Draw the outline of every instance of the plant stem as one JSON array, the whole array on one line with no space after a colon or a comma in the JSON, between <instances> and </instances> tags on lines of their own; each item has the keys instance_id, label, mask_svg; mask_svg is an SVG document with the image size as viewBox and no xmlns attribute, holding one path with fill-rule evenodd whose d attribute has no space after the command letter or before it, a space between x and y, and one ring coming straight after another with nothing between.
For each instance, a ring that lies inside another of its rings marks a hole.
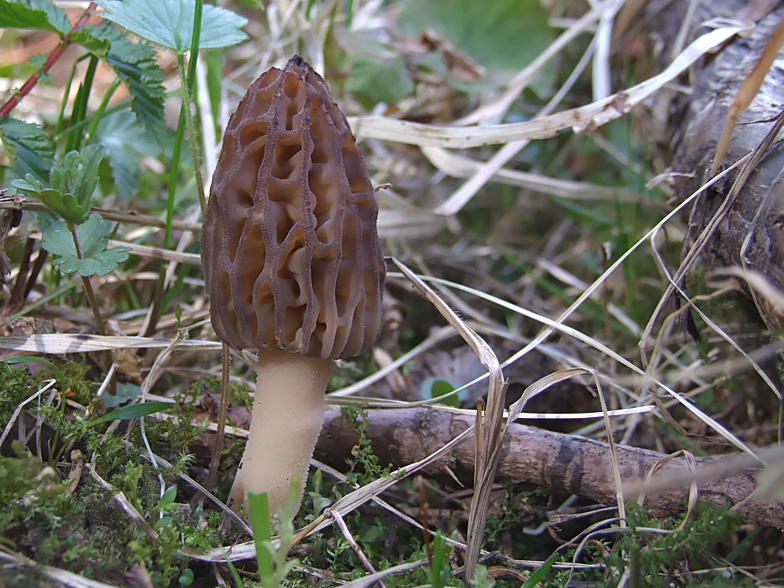
<instances>
[{"instance_id":1,"label":"plant stem","mask_svg":"<svg viewBox=\"0 0 784 588\"><path fill-rule=\"evenodd\" d=\"M100 335L107 335L105 324L100 314L96 298L93 291L89 277L82 275L82 279L91 309L93 313ZM78 259L83 259L83 255L77 233L76 226L71 223L68 223L68 227L73 237Z\"/></svg>"},{"instance_id":2,"label":"plant stem","mask_svg":"<svg viewBox=\"0 0 784 588\"><path fill-rule=\"evenodd\" d=\"M91 118L87 129L84 135L84 142L89 143L99 123L102 119L104 115L110 99L120 84L120 79L116 77L106 91L103 99L98 109Z\"/></svg>"},{"instance_id":3,"label":"plant stem","mask_svg":"<svg viewBox=\"0 0 784 588\"><path fill-rule=\"evenodd\" d=\"M95 3L91 2L81 16L69 31L69 33L63 36L58 45L50 54L45 63L39 71L32 75L18 91L14 93L0 108L0 118L7 117L20 102L23 98L27 96L37 84L41 75L47 73L63 54L71 42L68 35L76 31L84 25L97 7Z\"/></svg>"},{"instance_id":4,"label":"plant stem","mask_svg":"<svg viewBox=\"0 0 784 588\"><path fill-rule=\"evenodd\" d=\"M200 168L194 127L190 109L190 93L188 89L192 87L199 44L203 5L200 0L195 1L194 24L192 35L190 72L187 80L185 76L184 59L183 53L177 55L182 91L182 102L174 144L170 174L163 248L168 250L171 240L174 211L174 203L185 125L187 124L189 131L189 139L198 189L201 209L203 213L206 207L203 182ZM150 319L144 332L143 336L149 336L155 329L163 304L166 270L167 265L162 260L150 313Z\"/></svg>"},{"instance_id":5,"label":"plant stem","mask_svg":"<svg viewBox=\"0 0 784 588\"><path fill-rule=\"evenodd\" d=\"M197 141L195 131L195 127L191 110L190 97L184 64L184 58L182 54L178 54L178 66L180 77L182 92L182 101L188 132L188 139L190 147L201 210L203 215L206 208L206 201L203 181L201 173ZM198 54L191 54L191 60L194 64ZM196 2L197 6L201 3Z\"/></svg>"}]
</instances>

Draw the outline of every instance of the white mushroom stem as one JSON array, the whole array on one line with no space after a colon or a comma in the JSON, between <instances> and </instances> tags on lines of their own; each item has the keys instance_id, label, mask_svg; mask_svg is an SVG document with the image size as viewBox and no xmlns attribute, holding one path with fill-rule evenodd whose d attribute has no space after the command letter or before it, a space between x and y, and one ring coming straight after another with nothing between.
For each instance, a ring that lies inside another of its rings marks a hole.
<instances>
[{"instance_id":1,"label":"white mushroom stem","mask_svg":"<svg viewBox=\"0 0 784 588\"><path fill-rule=\"evenodd\" d=\"M265 349L260 351L255 398L251 418L249 437L229 498L234 509L238 510L241 503L247 505L247 492L268 492L271 512L276 513L285 505L294 475L299 474L298 500L293 512L298 511L307 477L310 461L321 429L324 409L324 397L331 369L331 360L307 357L286 351Z\"/></svg>"}]
</instances>

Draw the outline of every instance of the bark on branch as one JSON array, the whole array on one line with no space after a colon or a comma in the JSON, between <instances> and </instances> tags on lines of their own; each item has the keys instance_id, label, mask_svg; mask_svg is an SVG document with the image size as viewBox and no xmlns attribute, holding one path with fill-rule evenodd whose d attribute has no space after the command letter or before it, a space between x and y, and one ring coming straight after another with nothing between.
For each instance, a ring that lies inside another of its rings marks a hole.
<instances>
[{"instance_id":1,"label":"bark on branch","mask_svg":"<svg viewBox=\"0 0 784 588\"><path fill-rule=\"evenodd\" d=\"M616 503L610 450L608 444L581 437L556 433L513 423L509 429L498 471L499 476L545 486L556 492L575 494L609 505ZM401 466L421 460L473 424L470 417L424 408L395 410L368 410L366 432L381 463ZM331 407L326 410L324 424L314 457L339 469L345 466L345 460L358 440L350 424L343 419L338 408ZM755 480L749 471L699 484L699 500L722 504L728 502L734 505L749 497L755 488ZM665 454L618 444L616 453L623 481L644 477ZM441 459L426 470L430 475L444 475L447 467L467 486L471 485L474 462L474 443L467 442L458 447L448 459ZM784 508L778 504L767 504L750 501L738 509L747 523L784 528ZM647 499L654 515L661 517L683 511L683 502L688 496L688 484ZM688 469L684 459L674 459L662 468L659 475L674 477ZM723 461L728 458L697 458L698 467Z\"/></svg>"}]
</instances>

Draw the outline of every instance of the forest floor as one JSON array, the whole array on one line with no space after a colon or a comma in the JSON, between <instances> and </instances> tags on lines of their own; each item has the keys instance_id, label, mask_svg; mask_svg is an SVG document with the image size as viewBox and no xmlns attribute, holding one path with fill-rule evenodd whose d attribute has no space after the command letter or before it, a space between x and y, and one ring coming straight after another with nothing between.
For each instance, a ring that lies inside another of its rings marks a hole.
<instances>
[{"instance_id":1,"label":"forest floor","mask_svg":"<svg viewBox=\"0 0 784 588\"><path fill-rule=\"evenodd\" d=\"M706 29L686 22L676 52L656 44L643 3L506 0L337 1L241 0L200 7L205 19L194 29L194 0L131 0L97 3L0 1L0 327L0 587L29 586L508 586L771 586L784 581L780 442L782 426L780 338L761 318L748 291L760 287L774 303L782 296L742 273L717 273L689 230L690 214L708 185L691 194L678 193L669 167L674 154L661 94L688 95L689 69L741 37L748 25L728 20ZM299 54L323 75L355 134L379 200L378 230L387 266L381 336L368 353L334 362L323 423L299 513L282 512L268 537L257 521L234 515L225 505L249 433L256 355L230 350L228 385L221 379L226 348L215 335L199 253L203 211L228 119L253 79ZM732 180L732 160L711 185ZM198 65L189 58L196 36L200 47Z\"/></svg>"}]
</instances>

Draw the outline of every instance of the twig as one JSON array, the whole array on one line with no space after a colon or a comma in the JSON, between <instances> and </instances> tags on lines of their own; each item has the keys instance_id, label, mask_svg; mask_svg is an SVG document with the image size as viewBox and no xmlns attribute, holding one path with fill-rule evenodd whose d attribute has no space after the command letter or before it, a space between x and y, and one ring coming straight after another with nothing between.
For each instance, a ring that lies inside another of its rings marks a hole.
<instances>
[{"instance_id":1,"label":"twig","mask_svg":"<svg viewBox=\"0 0 784 588\"><path fill-rule=\"evenodd\" d=\"M13 110L32 90L37 84L41 76L47 73L51 68L60 58L71 43L69 35L75 32L85 24L97 7L96 3L91 2L81 16L72 27L69 32L61 38L59 43L55 49L51 52L45 63L40 70L31 76L18 91L14 92L2 107L0 107L0 118L4 118L10 115Z\"/></svg>"},{"instance_id":2,"label":"twig","mask_svg":"<svg viewBox=\"0 0 784 588\"><path fill-rule=\"evenodd\" d=\"M376 573L375 569L353 537L345 522L339 512L335 510L329 510L326 516L333 519L349 544L366 569L372 574ZM379 579L377 582L381 588L386 588L385 584Z\"/></svg>"},{"instance_id":3,"label":"twig","mask_svg":"<svg viewBox=\"0 0 784 588\"><path fill-rule=\"evenodd\" d=\"M560 493L581 495L603 504L613 504L617 498L609 445L583 437L552 432L512 423L506 435L497 472L500 477L546 486ZM436 410L420 408L393 410L368 409L365 432L381 462L396 466L416 462L450 441L456 434L474 425L474 418ZM672 483L653 497L653 489L647 489L647 502L654 516L665 517L683 511L682 501L687 500L691 481L682 479L691 472L683 459L669 461L657 477ZM699 481L699 500L723 504L728 501L736 505L754 493L755 481L748 471L754 464L747 461L729 472L723 471L721 479ZM356 434L343 422L338 408L331 407L326 410L323 429L314 457L338 468L357 442ZM616 445L617 461L624 485L645 475L666 454L623 445ZM474 443L464 443L453 448L451 454L430 465L431 471L442 471L446 466L465 484L472 480L475 458ZM784 507L752 500L737 509L748 523L784 528ZM737 454L718 458L700 458L696 460L698 471L709 465L737 459ZM627 493L626 500L635 499Z\"/></svg>"}]
</instances>

